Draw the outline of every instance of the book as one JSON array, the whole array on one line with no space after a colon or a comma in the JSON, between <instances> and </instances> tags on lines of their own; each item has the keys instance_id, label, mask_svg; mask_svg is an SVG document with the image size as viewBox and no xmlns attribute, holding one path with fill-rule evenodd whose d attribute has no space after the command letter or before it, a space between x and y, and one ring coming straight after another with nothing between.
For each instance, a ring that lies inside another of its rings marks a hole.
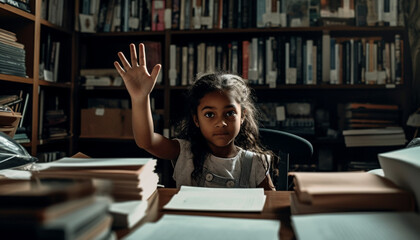
<instances>
[{"instance_id":1,"label":"book","mask_svg":"<svg viewBox=\"0 0 420 240\"><path fill-rule=\"evenodd\" d=\"M295 172L290 174L294 177L295 191L298 201L308 207L334 209L344 211L385 211L414 211L415 207L413 194L399 187L387 178L373 174L364 172L327 172L323 173L303 172ZM294 205L294 207L299 207L299 205Z\"/></svg>"},{"instance_id":2,"label":"book","mask_svg":"<svg viewBox=\"0 0 420 240\"><path fill-rule=\"evenodd\" d=\"M107 211L109 204L109 199L105 198L96 198L94 202L62 216L49 222L36 224L30 223L18 223L10 221L0 223L0 229L2 232L2 236L8 238L12 237L16 239L78 239L94 239L102 234L109 231L111 227L112 219L108 214Z\"/></svg>"},{"instance_id":3,"label":"book","mask_svg":"<svg viewBox=\"0 0 420 240\"><path fill-rule=\"evenodd\" d=\"M328 213L322 214L300 215L292 216L291 221L297 239L305 240L320 239L379 239L383 240L402 239L417 239L420 234L420 214L412 212L365 212L361 213Z\"/></svg>"},{"instance_id":4,"label":"book","mask_svg":"<svg viewBox=\"0 0 420 240\"><path fill-rule=\"evenodd\" d=\"M192 240L198 238L202 240L225 239L235 240L252 239L262 239L273 240L279 238L280 224L280 220L250 219L227 217L191 216L182 215L166 214L156 222L146 224L127 235L125 239L130 240L163 239L177 239Z\"/></svg>"},{"instance_id":5,"label":"book","mask_svg":"<svg viewBox=\"0 0 420 240\"><path fill-rule=\"evenodd\" d=\"M263 188L247 189L240 188L236 189L213 188L195 187L181 186L180 191L172 197L172 199L162 208L170 210L205 211L214 211L237 212L261 212L264 206L266 197Z\"/></svg>"},{"instance_id":6,"label":"book","mask_svg":"<svg viewBox=\"0 0 420 240\"><path fill-rule=\"evenodd\" d=\"M91 195L94 191L94 186L90 180L82 179L75 179L71 180L67 179L52 178L50 179L43 179L39 181L4 180L0 181L0 206L8 206L8 208L20 207L24 206L24 208L41 208L50 206L53 204L61 203L69 200L82 198Z\"/></svg>"},{"instance_id":7,"label":"book","mask_svg":"<svg viewBox=\"0 0 420 240\"><path fill-rule=\"evenodd\" d=\"M120 228L131 228L137 223L146 215L146 211L148 206L148 201L144 200L131 200L129 201L124 201L111 203L109 210L108 210L113 219L113 224L112 222L113 227Z\"/></svg>"},{"instance_id":8,"label":"book","mask_svg":"<svg viewBox=\"0 0 420 240\"><path fill-rule=\"evenodd\" d=\"M156 160L149 158L63 158L56 161L48 163L42 163L38 164L40 170L32 173L32 177L41 179L61 177L62 178L75 178L102 179L111 181L113 185L111 192L112 196L117 199L148 199L156 189L159 178L155 172Z\"/></svg>"},{"instance_id":9,"label":"book","mask_svg":"<svg viewBox=\"0 0 420 240\"><path fill-rule=\"evenodd\" d=\"M416 146L418 147L413 147L400 149L395 151L387 152L378 154L378 158L380 165L384 172L384 176L394 182L398 186L411 192L415 195L417 211L420 207L420 188L418 183L418 179L420 166L418 156L420 156L420 147Z\"/></svg>"}]
</instances>

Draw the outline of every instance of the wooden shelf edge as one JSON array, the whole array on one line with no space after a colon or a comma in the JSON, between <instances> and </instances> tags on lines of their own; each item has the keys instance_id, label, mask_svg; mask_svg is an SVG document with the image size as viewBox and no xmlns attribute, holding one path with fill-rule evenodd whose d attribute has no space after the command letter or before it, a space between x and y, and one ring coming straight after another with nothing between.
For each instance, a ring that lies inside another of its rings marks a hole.
<instances>
[{"instance_id":1,"label":"wooden shelf edge","mask_svg":"<svg viewBox=\"0 0 420 240\"><path fill-rule=\"evenodd\" d=\"M41 19L41 25L43 25L44 26L55 30L69 35L72 35L73 32L72 31L62 27L54 24L48 21L49 20Z\"/></svg>"},{"instance_id":2,"label":"wooden shelf edge","mask_svg":"<svg viewBox=\"0 0 420 240\"><path fill-rule=\"evenodd\" d=\"M43 80L39 80L39 85L44 86L52 87L67 88L71 88L71 83L69 82L59 83L55 82L51 82Z\"/></svg>"},{"instance_id":3,"label":"wooden shelf edge","mask_svg":"<svg viewBox=\"0 0 420 240\"><path fill-rule=\"evenodd\" d=\"M73 138L73 135L69 135L67 136L57 137L53 137L45 139L42 139L38 140L38 145L44 145L49 143L53 143L55 142L69 140Z\"/></svg>"},{"instance_id":4,"label":"wooden shelf edge","mask_svg":"<svg viewBox=\"0 0 420 240\"><path fill-rule=\"evenodd\" d=\"M32 21L35 21L35 15L32 13L27 12L18 8L12 6L5 3L0 3L0 9L3 9L9 12L25 18Z\"/></svg>"},{"instance_id":5,"label":"wooden shelf edge","mask_svg":"<svg viewBox=\"0 0 420 240\"><path fill-rule=\"evenodd\" d=\"M100 136L90 135L92 136L86 135L82 135L78 137L80 138L78 139L93 140L134 140L134 137L132 136Z\"/></svg>"},{"instance_id":6,"label":"wooden shelf edge","mask_svg":"<svg viewBox=\"0 0 420 240\"><path fill-rule=\"evenodd\" d=\"M0 80L5 81L11 82L15 82L29 84L33 84L34 81L33 78L29 78L17 76L12 75L0 74Z\"/></svg>"},{"instance_id":7,"label":"wooden shelf edge","mask_svg":"<svg viewBox=\"0 0 420 240\"><path fill-rule=\"evenodd\" d=\"M400 84L398 85L394 84L380 85L361 85L357 84L353 85L330 85L326 84L316 85L294 85L281 85L274 88L271 88L266 85L250 85L250 87L256 90L330 90L328 89L335 90L365 90L363 89L370 90L380 89L383 90L387 89L390 90L400 89L404 88L404 84ZM186 90L189 86L169 86L170 90Z\"/></svg>"}]
</instances>

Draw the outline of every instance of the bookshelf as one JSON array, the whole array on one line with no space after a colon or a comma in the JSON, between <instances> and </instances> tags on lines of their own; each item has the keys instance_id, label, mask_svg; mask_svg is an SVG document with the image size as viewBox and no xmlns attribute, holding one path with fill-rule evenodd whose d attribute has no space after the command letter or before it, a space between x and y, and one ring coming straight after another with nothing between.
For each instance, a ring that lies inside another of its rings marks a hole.
<instances>
[{"instance_id":1,"label":"bookshelf","mask_svg":"<svg viewBox=\"0 0 420 240\"><path fill-rule=\"evenodd\" d=\"M188 83L182 83L180 69L184 62L178 68L175 83L171 82L173 78L171 62L171 46L181 48L192 46L194 53L193 62L199 62L198 51L200 43L209 46L221 46L227 56L232 51L231 47L236 42L239 52L236 72L243 75L241 48L244 41L252 42L253 38L265 40L271 38L282 39L281 44L290 43L291 37L299 38L303 42L301 52L306 44L306 40L312 40L312 45L322 49L322 39L326 35L344 48L344 44L364 41L376 44L396 45L396 36L403 42L398 59L402 65L398 76L395 75L395 66L391 76L366 83L371 76L363 82L358 81L358 76L336 75L337 82L331 82L329 68L326 76L320 67L321 76L314 76L314 84L308 84L301 79L295 84L286 83L286 70L280 67L285 58L278 65L283 75L277 73L274 85L270 84L267 76L262 76L263 83L251 82L259 103L273 103L274 107L297 106L309 106L309 123L303 121L290 124L311 124L311 130L289 129L311 141L315 149L315 164L326 165L325 170L338 169L346 158L346 148L341 134L343 117L339 115L337 105L355 102L368 102L386 104L395 104L399 106L398 124L406 129L407 140L411 138L412 133L406 128L405 123L413 108L410 97L412 79L410 49L406 28L399 23L400 19L390 22L383 21L373 25L360 23L360 18L352 17L353 24L343 24L342 19L339 25L317 24L309 23L304 26L292 26L288 19L285 27L273 26L261 26L253 12L232 11L233 16L243 20L236 21L219 11L220 18L226 17L224 24L219 22L209 27L207 20L202 21L201 27L193 24L197 18L190 18L193 22L187 27L179 8L174 5L183 1L134 1L141 4L164 2L166 10L172 12L171 24L166 24L169 18L165 18L165 28L158 31L147 21L129 30L90 33L86 32L77 33L81 51L78 56L80 69L113 68L112 62L117 60L117 52L122 50L127 57L129 43L152 42L159 42L161 46L160 60L163 66L162 73L162 82L158 82L151 96L155 99L155 107L161 115L162 123L157 131L173 134L172 127L182 115L184 96ZM113 98L130 99L123 86L115 87L96 86L92 87L83 86L84 78L79 78L80 107L85 109L89 98ZM79 138L77 142L87 150L91 148L92 154L98 152L84 143L102 150L104 142L111 144L125 145L130 137L103 138L94 136L86 137L76 133ZM204 9L208 3L218 4L222 1L199 1L203 4L201 19L206 18ZM219 67L225 65L224 70L231 70L228 62L215 64ZM130 17L139 19L147 15L139 16L140 12L131 13ZM318 62L324 62L323 54L314 52L314 56L319 56ZM194 66L193 75L187 75L189 81L197 72L198 66ZM346 62L340 59L340 69L346 69ZM231 1L237 4L248 4L253 1ZM290 14L282 10L285 6L279 6L280 14ZM273 128L285 128L276 122ZM133 150L126 154L139 154L138 150ZM279 61L278 58L286 52L282 52L272 61ZM77 9L86 13L84 7L80 5ZM75 124L80 123L80 116L74 120ZM237 5L233 5L233 9L244 9ZM244 20L246 15L250 13L248 22ZM321 158L326 158L327 163L321 163ZM256 13L262 6L255 6ZM355 8L360 6L356 0ZM232 9L230 5L222 6ZM266 50L262 51L264 58ZM346 54L341 54L342 59ZM120 24L124 24L122 18Z\"/></svg>"},{"instance_id":2,"label":"bookshelf","mask_svg":"<svg viewBox=\"0 0 420 240\"><path fill-rule=\"evenodd\" d=\"M31 155L38 156L40 161L52 160L60 154L69 155L73 153L73 136L74 94L75 84L73 80L76 74L74 53L75 37L73 28L74 16L74 3L70 1L63 1L53 0L47 1L36 0L32 1L15 1L19 2L28 2L28 11L20 9L6 3L0 3L0 28L16 34L17 42L24 45L26 72L23 72L23 76L17 76L6 74L0 74L0 95L11 95L20 94L25 101L25 95L29 96L27 107L22 124L28 137L29 141L23 144ZM52 133L53 121L62 121L62 133ZM52 119L55 115L51 115L53 110L58 110L64 113L65 119L59 118ZM46 68L46 58L50 61ZM52 48L56 49L53 54ZM54 42L59 44L49 44Z\"/></svg>"}]
</instances>

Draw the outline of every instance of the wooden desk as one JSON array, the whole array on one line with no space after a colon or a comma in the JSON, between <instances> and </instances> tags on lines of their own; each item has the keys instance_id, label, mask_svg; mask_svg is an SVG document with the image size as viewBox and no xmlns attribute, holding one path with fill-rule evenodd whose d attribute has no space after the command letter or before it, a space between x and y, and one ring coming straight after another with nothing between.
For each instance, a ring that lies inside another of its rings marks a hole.
<instances>
[{"instance_id":1,"label":"wooden desk","mask_svg":"<svg viewBox=\"0 0 420 240\"><path fill-rule=\"evenodd\" d=\"M172 196L180 190L173 188L160 188L157 192L149 201L149 208L147 216L131 230L127 229L123 229L115 230L119 239L139 227L146 222L154 222L160 219L165 214L201 215L204 216L230 217L239 218L264 219L279 219L281 222L281 226L279 234L280 239L294 239L294 234L290 224L290 191L266 191L265 194L267 197L263 211L259 213L240 212L211 212L189 211L184 211L164 210L163 206L169 202Z\"/></svg>"}]
</instances>

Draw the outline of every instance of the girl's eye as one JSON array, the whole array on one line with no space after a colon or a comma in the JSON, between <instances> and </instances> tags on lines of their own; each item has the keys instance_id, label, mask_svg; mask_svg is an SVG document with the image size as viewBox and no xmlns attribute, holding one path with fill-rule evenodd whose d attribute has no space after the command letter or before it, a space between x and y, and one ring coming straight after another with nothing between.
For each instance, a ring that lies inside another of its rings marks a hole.
<instances>
[{"instance_id":1,"label":"girl's eye","mask_svg":"<svg viewBox=\"0 0 420 240\"><path fill-rule=\"evenodd\" d=\"M236 112L233 110L228 112L227 111L226 116L231 117L232 116L236 116Z\"/></svg>"},{"instance_id":2,"label":"girl's eye","mask_svg":"<svg viewBox=\"0 0 420 240\"><path fill-rule=\"evenodd\" d=\"M205 117L210 118L214 117L214 113L210 112L208 112L204 114Z\"/></svg>"}]
</instances>

